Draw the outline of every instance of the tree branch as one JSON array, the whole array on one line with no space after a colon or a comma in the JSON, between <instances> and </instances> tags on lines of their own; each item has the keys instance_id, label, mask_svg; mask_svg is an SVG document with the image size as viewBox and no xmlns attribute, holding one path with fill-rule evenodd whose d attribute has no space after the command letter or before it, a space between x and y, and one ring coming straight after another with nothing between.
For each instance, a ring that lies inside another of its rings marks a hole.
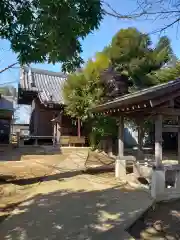
<instances>
[{"instance_id":1,"label":"tree branch","mask_svg":"<svg viewBox=\"0 0 180 240\"><path fill-rule=\"evenodd\" d=\"M172 26L180 21L180 18L178 18L172 22L169 24L168 24L164 27L158 30L152 32L151 34L154 33L162 32L166 30L168 28Z\"/></svg>"},{"instance_id":2,"label":"tree branch","mask_svg":"<svg viewBox=\"0 0 180 240\"><path fill-rule=\"evenodd\" d=\"M18 62L14 62L16 63L11 64L4 68L5 69L0 70L0 74L7 70L11 68L17 64L18 64Z\"/></svg>"},{"instance_id":3,"label":"tree branch","mask_svg":"<svg viewBox=\"0 0 180 240\"><path fill-rule=\"evenodd\" d=\"M167 29L180 22L180 9L178 8L180 4L179 0L174 3L170 1L168 5L165 1L166 0L161 0L151 1L143 0L140 2L137 0L137 4L138 6L135 10L130 13L125 14L121 14L115 10L112 6L104 0L100 0L103 6L103 10L104 14L118 19L127 20L135 20L142 19L144 16L146 20L152 20L152 18L148 18L148 16L152 16L155 22L158 19L169 19L169 23L154 31L153 33L161 32ZM158 5L159 7L156 6ZM155 10L158 9L157 11Z\"/></svg>"}]
</instances>

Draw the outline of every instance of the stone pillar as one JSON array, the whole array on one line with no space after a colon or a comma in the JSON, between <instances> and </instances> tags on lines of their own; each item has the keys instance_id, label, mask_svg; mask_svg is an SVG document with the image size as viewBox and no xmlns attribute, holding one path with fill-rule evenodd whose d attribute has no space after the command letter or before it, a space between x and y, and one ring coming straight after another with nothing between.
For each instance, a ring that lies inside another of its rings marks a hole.
<instances>
[{"instance_id":1,"label":"stone pillar","mask_svg":"<svg viewBox=\"0 0 180 240\"><path fill-rule=\"evenodd\" d=\"M53 122L53 145L56 146L57 142L57 124L54 120Z\"/></svg>"},{"instance_id":2,"label":"stone pillar","mask_svg":"<svg viewBox=\"0 0 180 240\"><path fill-rule=\"evenodd\" d=\"M113 156L112 147L113 144L112 137L109 137L108 140L108 156L111 157Z\"/></svg>"},{"instance_id":3,"label":"stone pillar","mask_svg":"<svg viewBox=\"0 0 180 240\"><path fill-rule=\"evenodd\" d=\"M158 167L162 165L162 115L157 115L156 119L155 120L155 163L156 167Z\"/></svg>"},{"instance_id":4,"label":"stone pillar","mask_svg":"<svg viewBox=\"0 0 180 240\"><path fill-rule=\"evenodd\" d=\"M157 170L159 169L156 169L152 171L151 189L151 195L154 199L159 200L163 200L164 195L165 191L165 171L163 169Z\"/></svg>"},{"instance_id":5,"label":"stone pillar","mask_svg":"<svg viewBox=\"0 0 180 240\"><path fill-rule=\"evenodd\" d=\"M115 177L118 178L125 180L126 174L126 161L123 159L124 155L124 117L122 116L120 116L119 121L118 138L118 156L116 160L115 169Z\"/></svg>"},{"instance_id":6,"label":"stone pillar","mask_svg":"<svg viewBox=\"0 0 180 240\"><path fill-rule=\"evenodd\" d=\"M162 166L162 115L157 115L155 121L155 167L153 168L151 182L151 195L154 199L158 200L162 200L165 192L165 172Z\"/></svg>"},{"instance_id":7,"label":"stone pillar","mask_svg":"<svg viewBox=\"0 0 180 240\"><path fill-rule=\"evenodd\" d=\"M123 159L122 158L124 155L124 117L122 116L120 116L119 121L118 136L118 153L119 159Z\"/></svg>"},{"instance_id":8,"label":"stone pillar","mask_svg":"<svg viewBox=\"0 0 180 240\"><path fill-rule=\"evenodd\" d=\"M178 116L178 162L180 165L180 116Z\"/></svg>"},{"instance_id":9,"label":"stone pillar","mask_svg":"<svg viewBox=\"0 0 180 240\"><path fill-rule=\"evenodd\" d=\"M57 124L57 144L60 145L61 145L60 140L61 142L61 124L59 121Z\"/></svg>"}]
</instances>

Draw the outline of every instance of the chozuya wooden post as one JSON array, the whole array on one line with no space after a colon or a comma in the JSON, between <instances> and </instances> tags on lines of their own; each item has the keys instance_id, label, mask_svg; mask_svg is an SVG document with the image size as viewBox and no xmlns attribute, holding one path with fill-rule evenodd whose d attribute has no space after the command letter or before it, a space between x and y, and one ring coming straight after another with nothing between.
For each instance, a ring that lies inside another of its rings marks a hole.
<instances>
[{"instance_id":1,"label":"chozuya wooden post","mask_svg":"<svg viewBox=\"0 0 180 240\"><path fill-rule=\"evenodd\" d=\"M143 145L144 131L143 126L144 128L144 119L136 119L136 121L138 128L138 155L137 153L138 159L136 160L138 160L143 158Z\"/></svg>"}]
</instances>

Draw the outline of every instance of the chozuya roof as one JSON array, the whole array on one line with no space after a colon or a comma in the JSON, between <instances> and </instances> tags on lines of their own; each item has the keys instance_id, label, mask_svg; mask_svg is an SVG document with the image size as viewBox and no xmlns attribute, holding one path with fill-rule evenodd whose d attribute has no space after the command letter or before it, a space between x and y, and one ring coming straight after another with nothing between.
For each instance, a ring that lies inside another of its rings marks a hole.
<instances>
[{"instance_id":1,"label":"chozuya roof","mask_svg":"<svg viewBox=\"0 0 180 240\"><path fill-rule=\"evenodd\" d=\"M179 98L180 96L180 79L179 79L172 81L162 84L157 85L149 88L134 92L134 93L127 94L121 97L119 97L113 100L97 106L92 109L93 112L99 112L104 111L115 108L124 107L128 107L129 105L142 103L143 102L148 101L150 106L153 107L155 106L155 101L157 104L157 106L160 102L163 103L163 98L166 102L167 98L171 98L172 94L177 94ZM161 100L160 99L162 100L158 102L157 100Z\"/></svg>"},{"instance_id":2,"label":"chozuya roof","mask_svg":"<svg viewBox=\"0 0 180 240\"><path fill-rule=\"evenodd\" d=\"M64 104L62 90L64 82L65 81L67 76L65 74L61 73L38 69L27 67L23 67L21 68L20 77L20 82L19 87L22 91L27 92L31 92L37 94L38 98L39 98L40 102L44 104L49 102L57 104Z\"/></svg>"}]
</instances>

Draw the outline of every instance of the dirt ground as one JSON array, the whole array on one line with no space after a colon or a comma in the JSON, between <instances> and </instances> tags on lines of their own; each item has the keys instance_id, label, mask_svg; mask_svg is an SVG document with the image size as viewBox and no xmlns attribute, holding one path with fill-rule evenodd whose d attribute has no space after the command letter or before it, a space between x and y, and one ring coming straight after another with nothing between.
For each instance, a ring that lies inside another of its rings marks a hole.
<instances>
[{"instance_id":1,"label":"dirt ground","mask_svg":"<svg viewBox=\"0 0 180 240\"><path fill-rule=\"evenodd\" d=\"M32 189L38 185L48 177L52 179L58 178L58 174L61 169L59 168L59 164L65 160L69 155L68 151L61 154L58 152L53 153L49 151L50 150L46 151L42 147L37 148L32 148L12 149L0 155L0 216L1 216L7 213L6 209L11 211L11 208L18 203L24 200L28 194L34 190ZM11 159L15 159L14 161Z\"/></svg>"},{"instance_id":2,"label":"dirt ground","mask_svg":"<svg viewBox=\"0 0 180 240\"><path fill-rule=\"evenodd\" d=\"M90 152L86 149L79 150L79 154L84 154L86 158L80 160L81 156L76 154L78 153L74 150L70 151L68 150L64 151L61 155L58 151L55 155L48 151L45 152L44 149L39 147L40 148L33 148L13 149L7 152L3 152L0 157L0 208L7 208L17 202L22 201L31 189L43 181L49 180L60 179L59 173L67 172L70 169L77 168L69 159L73 157L73 162L75 159L72 154L77 155L78 159L78 163L81 162L81 167L87 164L86 168L87 167L93 166L98 164L102 165L102 160L104 164L109 164L109 159L104 156L95 153L87 154ZM108 174L104 174L108 182ZM67 165L69 160L69 166ZM14 161L11 159L15 159ZM68 159L68 161L64 160ZM114 173L110 173L111 175Z\"/></svg>"},{"instance_id":3,"label":"dirt ground","mask_svg":"<svg viewBox=\"0 0 180 240\"><path fill-rule=\"evenodd\" d=\"M11 167L7 163L0 162L0 169L5 171L4 176L13 173L14 178L10 182L1 184L7 186L11 184L17 189L13 192L9 191L10 194L2 194L0 201L2 207L1 212L0 239L16 240L20 240L65 239L106 239L131 239L125 229L129 223L136 215L141 213L152 201L148 193L141 189L131 187L123 182L114 179L114 172L101 172L98 174L89 174L83 170L83 166L100 165L99 161L103 161L106 166L111 163L101 156L94 154L89 156L89 150L85 149L81 151L77 151L60 155L50 155L40 154L33 157L27 155L19 162L12 162ZM5 168L8 165L8 170Z\"/></svg>"}]
</instances>

